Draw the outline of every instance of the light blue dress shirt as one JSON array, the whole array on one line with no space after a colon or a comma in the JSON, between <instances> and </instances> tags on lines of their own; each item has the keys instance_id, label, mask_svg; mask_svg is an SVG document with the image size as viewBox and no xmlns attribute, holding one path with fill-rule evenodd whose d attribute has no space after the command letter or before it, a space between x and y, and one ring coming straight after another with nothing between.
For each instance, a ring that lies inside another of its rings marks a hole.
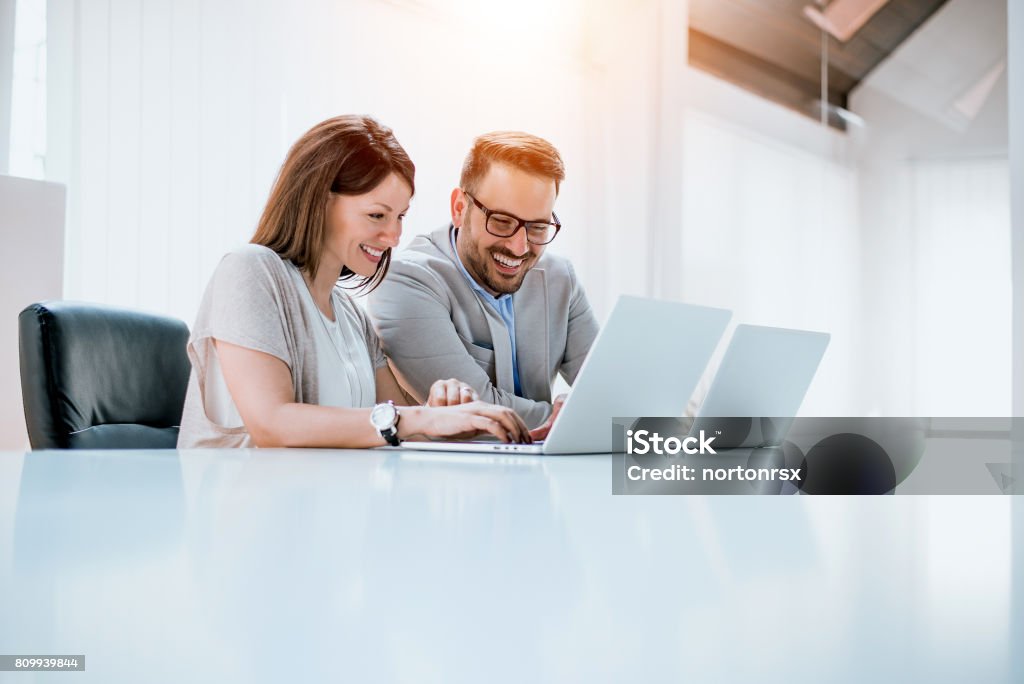
<instances>
[{"instance_id":1,"label":"light blue dress shirt","mask_svg":"<svg viewBox=\"0 0 1024 684\"><path fill-rule=\"evenodd\" d=\"M515 322L512 294L504 294L496 298L485 290L468 272L462 262L456 246L456 236L457 230L450 230L451 245L456 257L456 262L461 272L481 298L495 310L504 322L510 338L512 353L512 359L514 390L516 396L523 397L519 373L516 347Z\"/></svg>"}]
</instances>

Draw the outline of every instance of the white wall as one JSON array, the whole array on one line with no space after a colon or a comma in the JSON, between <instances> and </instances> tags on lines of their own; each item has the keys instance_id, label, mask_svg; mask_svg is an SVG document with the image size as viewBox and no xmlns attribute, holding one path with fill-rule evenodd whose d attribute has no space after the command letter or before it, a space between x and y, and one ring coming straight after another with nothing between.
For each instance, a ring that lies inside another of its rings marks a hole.
<instances>
[{"instance_id":1,"label":"white wall","mask_svg":"<svg viewBox=\"0 0 1024 684\"><path fill-rule=\"evenodd\" d=\"M698 71L687 72L687 104L683 150L684 180L682 241L677 255L680 283L679 295L686 300L733 309L733 324L747 323L825 331L833 337L801 410L804 415L860 415L863 403L857 392L856 369L861 362L858 319L861 276L857 236L857 176L842 135L796 113Z\"/></svg>"},{"instance_id":2,"label":"white wall","mask_svg":"<svg viewBox=\"0 0 1024 684\"><path fill-rule=\"evenodd\" d=\"M679 0L526 2L511 6L462 0L310 2L297 6L277 0L249 3L243 13L215 0L133 2L49 0L51 178L70 184L67 296L161 310L190 322L209 274L224 252L249 238L278 167L292 141L318 120L343 112L368 112L392 127L418 165L417 191L404 242L447 221L449 195L472 137L487 130L518 127L550 138L565 155L568 175L557 207L565 227L551 249L573 257L599 314L606 314L618 293L657 293L677 275L670 251L663 247L679 236L680 152L683 59L686 53L686 2Z\"/></svg>"},{"instance_id":3,"label":"white wall","mask_svg":"<svg viewBox=\"0 0 1024 684\"><path fill-rule=\"evenodd\" d=\"M742 321L828 330L834 338L804 412L919 414L930 391L916 379L937 370L920 362L919 348L942 360L947 347L931 347L933 328L917 326L922 290L917 264L921 234L912 200L922 195L923 166L950 156L996 159L1005 148L1005 74L971 127L955 131L888 95L872 79L855 95L852 108L868 120L867 130L844 136L682 64L686 39L686 1L527 2L511 8L460 0L310 2L297 6L278 0L257 0L240 12L218 1L49 0L49 175L70 185L66 296L159 310L190 322L210 273L223 253L248 239L287 147L311 124L340 112L366 112L391 125L418 165L417 189L404 242L447 221L447 199L473 134L501 128L522 128L548 137L563 151L569 173L557 206L566 228L551 248L572 258L600 316L619 294L654 295L729 306ZM966 376L936 408L966 414L980 385ZM995 370L1007 346L969 347L965 358L984 354ZM960 290L991 302L989 290L970 280ZM966 0L953 0L939 13L960 10ZM927 25L908 44L929 35Z\"/></svg>"},{"instance_id":4,"label":"white wall","mask_svg":"<svg viewBox=\"0 0 1024 684\"><path fill-rule=\"evenodd\" d=\"M15 21L15 0L0 0L0 174L6 174L8 169L10 138L12 77L13 69Z\"/></svg>"},{"instance_id":5,"label":"white wall","mask_svg":"<svg viewBox=\"0 0 1024 684\"><path fill-rule=\"evenodd\" d=\"M980 80L1006 53L1005 34L990 27L1005 25L1005 0L951 0L858 87L851 96L850 108L866 120L866 126L852 137L858 164L864 337L861 392L866 399L866 413L886 415L1010 415L1010 360L1011 356L1009 233L1009 185L1007 167L1007 80L1002 72L974 120L950 119L949 108L973 84L962 65L977 62L972 76ZM903 91L919 92L919 100L910 102Z\"/></svg>"},{"instance_id":6,"label":"white wall","mask_svg":"<svg viewBox=\"0 0 1024 684\"><path fill-rule=\"evenodd\" d=\"M503 10L465 0L312 2L296 8L278 0L260 0L239 13L214 0L134 2L50 0L48 11L50 100L48 171L69 186L66 296L162 311L191 322L207 279L223 252L247 240L288 145L311 124L340 112L369 112L393 128L418 165L417 191L404 240L447 221L447 199L472 136L487 130L518 127L548 137L563 151L569 173L557 208L566 227L551 248L572 258L600 317L620 294L653 295L731 307L742 321L829 330L834 339L804 412L857 413L862 405L855 393L858 267L849 154L845 138L779 106L686 67L686 3L677 0L529 3ZM705 139L713 133L730 148L727 159ZM760 256L758 269L735 255ZM493 44L517 45L517 49L493 50Z\"/></svg>"},{"instance_id":7,"label":"white wall","mask_svg":"<svg viewBox=\"0 0 1024 684\"><path fill-rule=\"evenodd\" d=\"M299 5L272 0L249 3L243 13L224 2L164 0L144 3L104 0L86 3L52 1L50 22L66 28L70 41L50 44L54 76L71 84L72 102L51 117L51 129L71 131L65 140L71 147L58 171L70 184L67 296L161 310L190 322L209 274L224 252L248 240L278 168L290 144L315 122L342 112L368 112L392 128L418 165L418 190L407 225L407 240L446 221L448 197L473 134L516 126L548 137L564 151L570 172L559 207L569 235L582 230L581 201L586 148L578 122L584 118L579 33L573 29L577 4L560 2L556 11L537 3L506 9L482 9L471 3L310 2ZM540 31L522 31L528 19L547 27ZM491 50L490 41L506 41L511 49ZM571 250L573 239L558 240ZM472 29L487 24L489 33Z\"/></svg>"},{"instance_id":8,"label":"white wall","mask_svg":"<svg viewBox=\"0 0 1024 684\"><path fill-rule=\"evenodd\" d=\"M28 178L45 179L46 132L46 0L18 0L12 3L13 15L13 49L8 80L4 78L4 68L0 66L0 89L9 88L9 145L3 158L8 174ZM6 128L0 120L0 136Z\"/></svg>"}]
</instances>

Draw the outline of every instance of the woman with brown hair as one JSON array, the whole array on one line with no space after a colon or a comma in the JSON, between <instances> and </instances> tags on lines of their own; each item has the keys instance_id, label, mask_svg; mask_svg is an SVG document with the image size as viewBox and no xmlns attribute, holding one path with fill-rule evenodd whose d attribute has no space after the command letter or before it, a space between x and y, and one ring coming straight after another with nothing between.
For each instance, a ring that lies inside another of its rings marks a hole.
<instances>
[{"instance_id":1,"label":"woman with brown hair","mask_svg":"<svg viewBox=\"0 0 1024 684\"><path fill-rule=\"evenodd\" d=\"M205 292L187 349L193 366L178 443L178 447L369 447L394 444L411 435L442 436L486 432L504 441L531 441L526 426L512 410L477 401L473 389L454 379L433 384L426 406L416 406L394 377L367 317L338 283L352 280L362 293L373 289L386 274L392 249L398 245L404 216L414 191L414 165L390 130L368 117L342 116L322 122L303 135L289 151L250 245L224 256Z\"/></svg>"}]
</instances>

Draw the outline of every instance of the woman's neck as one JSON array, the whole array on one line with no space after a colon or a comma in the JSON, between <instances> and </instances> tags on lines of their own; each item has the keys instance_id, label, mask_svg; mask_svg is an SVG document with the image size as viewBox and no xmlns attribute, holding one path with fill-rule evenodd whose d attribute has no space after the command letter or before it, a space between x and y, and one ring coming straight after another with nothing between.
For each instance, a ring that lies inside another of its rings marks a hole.
<instances>
[{"instance_id":1,"label":"woman's neck","mask_svg":"<svg viewBox=\"0 0 1024 684\"><path fill-rule=\"evenodd\" d=\"M331 304L331 294L341 271L340 267L336 269L328 264L321 263L315 275L310 277L307 273L303 273L303 277L318 309L328 317L333 319L333 308Z\"/></svg>"}]
</instances>

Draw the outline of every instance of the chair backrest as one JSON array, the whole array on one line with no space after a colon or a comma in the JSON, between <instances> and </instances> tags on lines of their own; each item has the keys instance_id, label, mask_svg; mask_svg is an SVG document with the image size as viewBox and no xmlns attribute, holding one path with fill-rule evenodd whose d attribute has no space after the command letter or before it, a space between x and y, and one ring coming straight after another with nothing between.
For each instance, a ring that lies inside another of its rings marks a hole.
<instances>
[{"instance_id":1,"label":"chair backrest","mask_svg":"<svg viewBox=\"0 0 1024 684\"><path fill-rule=\"evenodd\" d=\"M19 314L19 347L22 393L30 442L33 449L175 448L191 366L186 351L189 330L181 320L151 314L85 303L50 301L30 305Z\"/></svg>"}]
</instances>

